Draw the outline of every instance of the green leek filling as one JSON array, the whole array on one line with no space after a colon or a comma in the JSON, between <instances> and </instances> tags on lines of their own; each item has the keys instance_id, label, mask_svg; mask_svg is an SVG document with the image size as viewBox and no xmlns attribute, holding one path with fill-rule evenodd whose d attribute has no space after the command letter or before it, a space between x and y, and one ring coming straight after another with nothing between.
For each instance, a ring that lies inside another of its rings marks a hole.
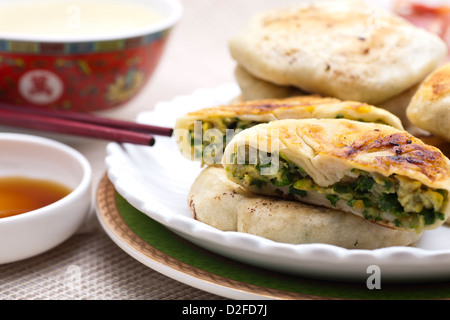
<instances>
[{"instance_id":1,"label":"green leek filling","mask_svg":"<svg viewBox=\"0 0 450 320\"><path fill-rule=\"evenodd\" d=\"M237 134L241 130L249 128L258 124L261 122L249 121L240 119L237 117L233 118L219 118L215 121L212 120L208 121L202 121L202 133L203 133L210 129L218 129L222 134L225 140L227 130L235 130ZM189 130L191 141L190 140L192 148L195 144L194 133L195 135L194 128L194 124L192 124ZM207 140L202 139L202 143L205 148L209 144L213 141Z\"/></svg>"},{"instance_id":2,"label":"green leek filling","mask_svg":"<svg viewBox=\"0 0 450 320\"><path fill-rule=\"evenodd\" d=\"M202 121L202 132L205 132L209 129L218 129L222 133L223 137L223 147L225 147L227 141L225 140L226 138L230 139L232 137L226 137L227 130L235 130L234 135L235 134L242 130L252 127L261 123L262 122L239 119L239 117L233 117L231 118L223 118L211 119L207 121ZM194 147L195 143L194 134L194 125L193 123L189 129L191 147ZM214 143L214 141L202 139L202 145L203 149L212 143ZM379 123L387 125L390 125L381 120L376 120L375 123ZM341 114L337 114L335 118L347 118ZM361 119L355 119L355 121L368 122L368 121Z\"/></svg>"},{"instance_id":3,"label":"green leek filling","mask_svg":"<svg viewBox=\"0 0 450 320\"><path fill-rule=\"evenodd\" d=\"M259 189L269 185L284 189L284 194L288 199L293 196L303 198L313 191L322 194L330 202L331 206L336 207L339 201L343 201L350 207L362 213L365 218L372 221L390 220L398 227L403 227L421 230L423 226L430 225L445 218L442 211L447 199L447 191L439 189L432 189L414 180L396 175L385 177L360 170L354 170L344 179L340 182L328 187L322 187L316 184L308 174L300 167L288 160L281 154L279 158L278 170L275 174L267 175L261 174L261 168L272 165L269 163L264 165L258 164L235 164L227 168L234 178L241 180L245 186L254 186Z\"/></svg>"},{"instance_id":4,"label":"green leek filling","mask_svg":"<svg viewBox=\"0 0 450 320\"><path fill-rule=\"evenodd\" d=\"M240 131L251 127L261 123L259 122L243 120L235 117L233 118L217 118L217 120L205 121L201 121L201 131L197 133L195 131L195 124L192 124L188 131L189 131L190 143L195 159L203 159L203 152L208 149L215 161L220 161L222 153L226 145L232 137ZM210 129L215 129L219 130L221 137L220 141L216 141L214 137L210 138L205 138L203 134ZM197 145L197 141L201 142L201 144Z\"/></svg>"}]
</instances>

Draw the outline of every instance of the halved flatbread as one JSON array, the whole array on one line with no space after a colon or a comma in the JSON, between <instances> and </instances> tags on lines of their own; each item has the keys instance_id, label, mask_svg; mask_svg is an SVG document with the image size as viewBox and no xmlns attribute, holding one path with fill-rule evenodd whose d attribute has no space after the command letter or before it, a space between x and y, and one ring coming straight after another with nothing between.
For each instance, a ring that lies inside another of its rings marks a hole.
<instances>
[{"instance_id":1,"label":"halved flatbread","mask_svg":"<svg viewBox=\"0 0 450 320\"><path fill-rule=\"evenodd\" d=\"M238 133L226 147L223 158L223 164L231 179L251 192L295 200L342 210L353 213L382 225L405 230L414 230L433 229L442 224L450 214L449 196L450 188L450 160L437 148L427 145L404 130L400 130L382 124L366 123L343 119L304 119L300 120L281 120L258 125Z\"/></svg>"},{"instance_id":2,"label":"halved flatbread","mask_svg":"<svg viewBox=\"0 0 450 320\"><path fill-rule=\"evenodd\" d=\"M229 180L223 168L210 166L203 170L197 178L191 188L188 199L189 206L194 218L222 231L237 231L255 235L278 242L294 244L322 243L334 245L350 249L374 249L391 246L405 246L413 244L422 237L422 233L401 231L383 227L346 212L309 205L293 201L286 201L273 198L255 195L243 189L237 184Z\"/></svg>"},{"instance_id":3,"label":"halved flatbread","mask_svg":"<svg viewBox=\"0 0 450 320\"><path fill-rule=\"evenodd\" d=\"M450 142L440 137L424 132L415 132L417 133L412 133L412 134L420 139L425 143L429 145L433 146L437 148L448 158L450 158ZM450 225L450 216L446 219L446 223Z\"/></svg>"},{"instance_id":4,"label":"halved flatbread","mask_svg":"<svg viewBox=\"0 0 450 320\"><path fill-rule=\"evenodd\" d=\"M338 98L344 100L354 100L376 105L397 95L421 81L440 64L447 52L446 44L436 35L415 26L389 11L362 1L334 1L324 1L304 2L296 6L269 10L255 15L246 27L229 40L229 51L236 62L251 74L258 78L280 86L293 86L305 91Z\"/></svg>"},{"instance_id":5,"label":"halved flatbread","mask_svg":"<svg viewBox=\"0 0 450 320\"><path fill-rule=\"evenodd\" d=\"M282 99L269 99L255 100L207 108L192 112L178 118L175 125L174 132L180 150L185 157L189 159L203 161L207 164L220 163L225 145L237 132L255 125L281 119L328 118L333 119L342 118L368 122L384 123L399 129L403 128L400 119L386 110L363 103L352 101L344 101L334 98L327 98L314 95L309 95Z\"/></svg>"},{"instance_id":6,"label":"halved flatbread","mask_svg":"<svg viewBox=\"0 0 450 320\"><path fill-rule=\"evenodd\" d=\"M433 72L427 78L420 86L416 92L407 108L406 113L411 123L422 129L441 137L450 142L450 63L448 63Z\"/></svg>"}]
</instances>

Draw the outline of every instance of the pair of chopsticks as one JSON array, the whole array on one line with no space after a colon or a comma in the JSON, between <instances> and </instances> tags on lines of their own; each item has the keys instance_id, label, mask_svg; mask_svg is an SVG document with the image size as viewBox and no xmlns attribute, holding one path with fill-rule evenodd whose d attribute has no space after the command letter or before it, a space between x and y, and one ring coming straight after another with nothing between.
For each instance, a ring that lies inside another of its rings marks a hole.
<instances>
[{"instance_id":1,"label":"pair of chopsticks","mask_svg":"<svg viewBox=\"0 0 450 320\"><path fill-rule=\"evenodd\" d=\"M141 124L136 122L107 118L102 117L89 113L81 113L69 111L53 110L47 110L23 106L17 106L0 103L0 124L10 126L43 131L66 134L106 140L122 143L127 143L150 146L154 146L155 140L154 135L166 136L171 137L174 129L170 128Z\"/></svg>"}]
</instances>

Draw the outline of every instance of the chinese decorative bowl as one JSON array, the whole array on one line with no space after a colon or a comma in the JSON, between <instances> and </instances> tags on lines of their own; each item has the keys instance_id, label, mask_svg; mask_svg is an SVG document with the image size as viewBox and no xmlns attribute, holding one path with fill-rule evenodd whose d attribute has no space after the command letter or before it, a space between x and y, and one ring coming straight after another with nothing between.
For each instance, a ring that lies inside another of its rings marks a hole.
<instances>
[{"instance_id":1,"label":"chinese decorative bowl","mask_svg":"<svg viewBox=\"0 0 450 320\"><path fill-rule=\"evenodd\" d=\"M65 35L64 33L53 34L33 32L29 33L11 33L0 31L0 102L46 109L68 110L80 112L89 112L110 109L124 104L136 96L151 77L163 53L170 31L181 16L181 6L177 0L127 0L127 4L134 4L157 11L161 18L139 27L100 33L85 33ZM19 1L17 0L7 0L0 5L6 8L6 4ZM108 10L110 4L104 4L104 10ZM66 3L69 10L69 4L78 3L71 1ZM67 19L75 17L72 13Z\"/></svg>"}]
</instances>

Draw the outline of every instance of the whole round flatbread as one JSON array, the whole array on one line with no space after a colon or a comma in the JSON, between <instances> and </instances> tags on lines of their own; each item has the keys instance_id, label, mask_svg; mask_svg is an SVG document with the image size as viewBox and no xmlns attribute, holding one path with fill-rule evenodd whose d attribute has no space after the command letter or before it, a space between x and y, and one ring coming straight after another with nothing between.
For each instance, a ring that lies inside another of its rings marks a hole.
<instances>
[{"instance_id":1,"label":"whole round flatbread","mask_svg":"<svg viewBox=\"0 0 450 320\"><path fill-rule=\"evenodd\" d=\"M446 44L436 35L415 26L391 12L365 2L352 0L344 1L305 1L296 6L274 9L259 13L250 20L247 26L229 40L230 53L236 62L257 78L282 86L294 86L304 91L338 98L344 100L354 100L376 105L398 95L421 81L440 64L447 52Z\"/></svg>"},{"instance_id":2,"label":"whole round flatbread","mask_svg":"<svg viewBox=\"0 0 450 320\"><path fill-rule=\"evenodd\" d=\"M406 113L408 118L412 124L450 142L450 63L446 63L428 76L420 86L408 105Z\"/></svg>"},{"instance_id":3,"label":"whole round flatbread","mask_svg":"<svg viewBox=\"0 0 450 320\"><path fill-rule=\"evenodd\" d=\"M422 233L396 230L374 224L355 215L336 210L315 206L308 205L292 201L279 200L268 197L258 196L243 189L238 185L229 180L224 169L220 167L210 166L202 171L191 187L188 198L189 207L195 219L223 231L236 231L252 234L278 242L294 244L321 243L334 245L350 249L373 249L391 246L405 246L413 244L420 239Z\"/></svg>"}]
</instances>

